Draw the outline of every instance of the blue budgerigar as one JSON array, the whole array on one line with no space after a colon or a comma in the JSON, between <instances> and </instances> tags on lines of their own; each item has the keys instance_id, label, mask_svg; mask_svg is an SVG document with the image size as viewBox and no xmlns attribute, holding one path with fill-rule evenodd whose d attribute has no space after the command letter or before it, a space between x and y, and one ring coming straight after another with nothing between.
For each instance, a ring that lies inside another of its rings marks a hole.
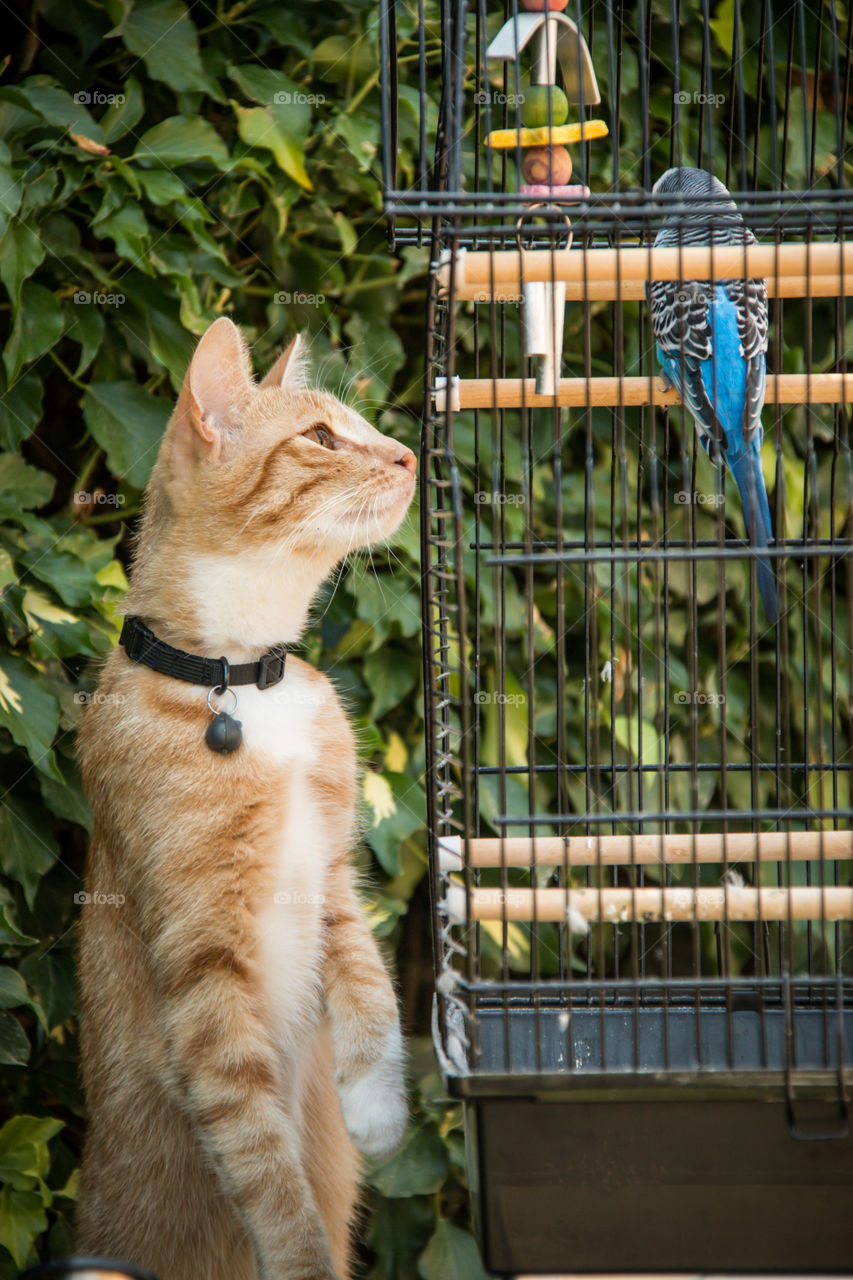
<instances>
[{"instance_id":1,"label":"blue budgerigar","mask_svg":"<svg viewBox=\"0 0 853 1280\"><path fill-rule=\"evenodd\" d=\"M768 317L766 280L737 278L721 280L656 281L646 287L658 355L666 381L675 386L693 417L702 444L715 464L725 462L733 477L741 499L748 535L755 548L768 548L773 538L768 498L761 465L762 424L761 417L765 394ZM680 194L692 207L687 215L673 213L665 218L653 244L662 247L756 243L724 185L708 172L682 166L668 170L654 185L653 194ZM778 620L779 608L776 576L771 560L763 556L757 560L757 579L767 618L772 624Z\"/></svg>"}]
</instances>

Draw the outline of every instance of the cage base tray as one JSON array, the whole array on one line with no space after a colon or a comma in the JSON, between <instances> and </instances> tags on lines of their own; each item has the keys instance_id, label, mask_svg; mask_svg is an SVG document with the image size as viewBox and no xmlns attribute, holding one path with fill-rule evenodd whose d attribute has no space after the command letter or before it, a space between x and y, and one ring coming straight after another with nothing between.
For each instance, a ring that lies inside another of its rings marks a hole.
<instances>
[{"instance_id":1,"label":"cage base tray","mask_svg":"<svg viewBox=\"0 0 853 1280\"><path fill-rule=\"evenodd\" d=\"M834 1006L826 991L810 993L806 983L791 1008L746 991L698 1013L694 1004L533 1005L528 1001L484 1002L477 1008L476 1071L446 1074L450 1092L464 1100L468 1170L486 1267L496 1275L719 1272L848 1273L853 1261L853 1139L849 1134L843 1090L853 1084L853 1008Z\"/></svg>"},{"instance_id":2,"label":"cage base tray","mask_svg":"<svg viewBox=\"0 0 853 1280\"><path fill-rule=\"evenodd\" d=\"M469 1172L486 1268L495 1275L580 1273L797 1272L810 1274L848 1272L853 1258L853 1138L799 1142L790 1136L785 1102L753 1100L602 1100L593 1103L540 1097L480 1099L465 1105ZM832 1107L824 1119L838 1118Z\"/></svg>"},{"instance_id":3,"label":"cage base tray","mask_svg":"<svg viewBox=\"0 0 853 1280\"><path fill-rule=\"evenodd\" d=\"M731 1007L697 1008L689 1002L681 1006L634 1007L629 1003L610 1007L538 1008L527 1005L482 1007L478 1012L478 1076L507 1072L517 1075L552 1075L575 1078L581 1073L724 1073L747 1072L768 1077L786 1072L817 1072L837 1069L842 1052L846 1067L853 1069L853 1007L845 1009L842 1026L836 1009L816 1003L794 1009L792 1018L782 1004L770 1008L757 997L738 995L732 998Z\"/></svg>"}]
</instances>

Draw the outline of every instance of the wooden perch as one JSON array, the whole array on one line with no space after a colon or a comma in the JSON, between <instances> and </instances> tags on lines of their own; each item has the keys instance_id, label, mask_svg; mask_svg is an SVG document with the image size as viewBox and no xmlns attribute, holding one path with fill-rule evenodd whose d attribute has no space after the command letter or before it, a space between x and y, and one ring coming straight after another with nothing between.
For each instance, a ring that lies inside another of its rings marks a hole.
<instances>
[{"instance_id":1,"label":"wooden perch","mask_svg":"<svg viewBox=\"0 0 853 1280\"><path fill-rule=\"evenodd\" d=\"M633 377L561 378L556 397L536 394L534 379L453 379L451 385L451 410L456 411L474 409L508 409L526 407L548 407L556 404L561 407L667 405L679 404L680 398L676 389L666 388L659 377ZM784 374L767 376L765 403L797 404L802 403L853 403L853 373L818 373L810 375ZM433 394L436 410L444 412L447 380L439 379Z\"/></svg>"},{"instance_id":2,"label":"wooden perch","mask_svg":"<svg viewBox=\"0 0 853 1280\"><path fill-rule=\"evenodd\" d=\"M853 291L849 277L844 281L837 275L817 275L809 278L791 275L768 279L768 296L780 298L796 297L800 298L850 295ZM620 279L607 281L591 280L566 283L566 301L630 301L645 300L645 281ZM520 303L522 295L520 289L498 284L493 289L488 285L473 285L454 281L454 300L458 302L497 303ZM442 276L442 295L446 297L449 287L449 274Z\"/></svg>"},{"instance_id":3,"label":"wooden perch","mask_svg":"<svg viewBox=\"0 0 853 1280\"><path fill-rule=\"evenodd\" d=\"M664 834L600 836L548 837L473 838L467 844L469 863L474 868L549 866L553 867L654 865L667 864L767 862L845 860L853 859L853 830L838 831L736 833ZM460 837L442 837L438 841L439 864L442 871L461 870L465 845Z\"/></svg>"},{"instance_id":4,"label":"wooden perch","mask_svg":"<svg viewBox=\"0 0 853 1280\"><path fill-rule=\"evenodd\" d=\"M765 278L772 296L844 296L853 290L853 242L849 243L793 243L781 244L694 246L686 248L554 249L475 251L467 250L447 251L441 257L438 274L442 289L448 290L453 267L454 293L458 300L476 297L480 300L494 292L520 296L523 283L561 281L567 284L567 297L577 300L590 295L590 286L597 286L597 299L643 297L647 280L694 280L744 278Z\"/></svg>"},{"instance_id":5,"label":"wooden perch","mask_svg":"<svg viewBox=\"0 0 853 1280\"><path fill-rule=\"evenodd\" d=\"M566 923L569 917L609 923L689 922L826 921L853 920L853 887L720 887L564 888L476 888L471 891L469 904L464 887L456 883L449 885L444 906L451 919L459 923L495 921Z\"/></svg>"}]
</instances>

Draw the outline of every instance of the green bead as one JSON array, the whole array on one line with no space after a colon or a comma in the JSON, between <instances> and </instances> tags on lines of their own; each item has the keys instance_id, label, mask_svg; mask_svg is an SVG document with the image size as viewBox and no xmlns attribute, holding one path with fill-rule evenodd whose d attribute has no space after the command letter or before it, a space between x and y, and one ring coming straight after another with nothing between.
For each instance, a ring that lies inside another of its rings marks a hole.
<instances>
[{"instance_id":1,"label":"green bead","mask_svg":"<svg viewBox=\"0 0 853 1280\"><path fill-rule=\"evenodd\" d=\"M528 127L558 126L566 122L569 114L569 104L565 93L555 85L533 85L525 90L521 111L522 123Z\"/></svg>"}]
</instances>

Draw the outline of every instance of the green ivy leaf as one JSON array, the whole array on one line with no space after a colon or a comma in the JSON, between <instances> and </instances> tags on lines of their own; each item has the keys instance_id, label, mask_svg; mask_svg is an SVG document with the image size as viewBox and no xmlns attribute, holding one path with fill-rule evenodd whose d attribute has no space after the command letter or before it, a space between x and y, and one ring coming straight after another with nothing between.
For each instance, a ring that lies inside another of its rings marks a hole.
<instances>
[{"instance_id":1,"label":"green ivy leaf","mask_svg":"<svg viewBox=\"0 0 853 1280\"><path fill-rule=\"evenodd\" d=\"M388 1200L375 1192L371 1196L370 1214L367 1226L367 1241L378 1257L378 1265L370 1272L371 1280L412 1280L415 1275L415 1258L431 1236L435 1221L435 1211L431 1197L416 1197L400 1200Z\"/></svg>"},{"instance_id":2,"label":"green ivy leaf","mask_svg":"<svg viewBox=\"0 0 853 1280\"><path fill-rule=\"evenodd\" d=\"M171 406L162 398L149 394L136 382L90 382L82 403L84 418L93 437L106 451L109 466L113 473L129 481L135 488L142 489L147 482L167 422L171 413Z\"/></svg>"},{"instance_id":3,"label":"green ivy leaf","mask_svg":"<svg viewBox=\"0 0 853 1280\"><path fill-rule=\"evenodd\" d=\"M141 86L134 76L130 76L122 84L122 102L110 105L100 120L104 143L110 146L136 127L144 114L145 106Z\"/></svg>"},{"instance_id":4,"label":"green ivy leaf","mask_svg":"<svg viewBox=\"0 0 853 1280\"><path fill-rule=\"evenodd\" d=\"M368 1180L387 1197L394 1199L436 1193L443 1185L449 1169L447 1150L435 1124L429 1124L421 1128L410 1131L402 1147L393 1157L374 1170Z\"/></svg>"},{"instance_id":5,"label":"green ivy leaf","mask_svg":"<svg viewBox=\"0 0 853 1280\"><path fill-rule=\"evenodd\" d=\"M335 136L339 137L356 162L361 171L369 171L376 165L380 144L379 123L366 118L357 119L352 116L342 114L336 119L333 129Z\"/></svg>"},{"instance_id":6,"label":"green ivy leaf","mask_svg":"<svg viewBox=\"0 0 853 1280\"><path fill-rule=\"evenodd\" d=\"M148 262L150 239L149 228L144 213L137 202L128 201L119 208L97 222L95 228L99 236L111 239L120 257L130 260L128 264L150 273L151 268Z\"/></svg>"},{"instance_id":7,"label":"green ivy leaf","mask_svg":"<svg viewBox=\"0 0 853 1280\"><path fill-rule=\"evenodd\" d=\"M78 607L90 603L100 595L99 586L95 572L82 560L56 546L41 546L37 540L33 546L18 557L20 565L32 575L51 586L66 605ZM57 625L77 621L69 615L62 616L62 612L58 610L50 611L34 591L28 603L30 610L47 621Z\"/></svg>"},{"instance_id":8,"label":"green ivy leaf","mask_svg":"<svg viewBox=\"0 0 853 1280\"><path fill-rule=\"evenodd\" d=\"M71 657L78 655L97 657L109 651L113 644L113 633L108 627L63 608L34 588L29 587L24 592L20 608L30 630L30 644L32 653L38 658L46 660L52 657ZM95 602L95 594L100 595L99 578L87 572L89 586L84 597L84 603Z\"/></svg>"},{"instance_id":9,"label":"green ivy leaf","mask_svg":"<svg viewBox=\"0 0 853 1280\"><path fill-rule=\"evenodd\" d=\"M47 1227L47 1221L41 1197L37 1191L19 1191L7 1186L0 1191L0 1245L7 1247L17 1267L23 1267L28 1259L33 1242Z\"/></svg>"},{"instance_id":10,"label":"green ivy leaf","mask_svg":"<svg viewBox=\"0 0 853 1280\"><path fill-rule=\"evenodd\" d=\"M32 177L33 166L29 166L19 212L21 219L35 209L43 208L49 204L55 191L59 175L55 169L48 168Z\"/></svg>"},{"instance_id":11,"label":"green ivy leaf","mask_svg":"<svg viewBox=\"0 0 853 1280\"><path fill-rule=\"evenodd\" d=\"M13 1009L25 1006L35 1013L42 1026L47 1030L47 1026L44 1009L31 995L24 979L16 969L6 965L0 965L0 1009Z\"/></svg>"},{"instance_id":12,"label":"green ivy leaf","mask_svg":"<svg viewBox=\"0 0 853 1280\"><path fill-rule=\"evenodd\" d=\"M51 747L59 722L59 705L57 699L46 689L42 676L25 659L9 653L0 653L0 724L8 730L15 742L26 750L31 760L40 770L55 777L60 777ZM28 831L24 831L19 840L11 835L12 846L4 852L0 848L0 860L9 855L14 859L16 848L20 853L28 849ZM19 803L9 796L4 803L5 808L0 809L0 828L10 825L10 817L16 817L15 806ZM50 861L55 857L55 846L51 837L49 845ZM41 859L44 870L51 862Z\"/></svg>"},{"instance_id":13,"label":"green ivy leaf","mask_svg":"<svg viewBox=\"0 0 853 1280\"><path fill-rule=\"evenodd\" d=\"M23 1066L28 1062L30 1051L30 1043L19 1022L13 1014L3 1011L0 1015L0 1064ZM5 1243L3 1236L2 1211L2 1193L0 1193L0 1244Z\"/></svg>"},{"instance_id":14,"label":"green ivy leaf","mask_svg":"<svg viewBox=\"0 0 853 1280\"><path fill-rule=\"evenodd\" d=\"M414 584L407 584L401 574L395 578L365 574L350 576L349 583L355 598L357 616L372 625L380 637L384 638L391 630L393 623L398 626L402 635L409 637L420 633L420 599Z\"/></svg>"},{"instance_id":15,"label":"green ivy leaf","mask_svg":"<svg viewBox=\"0 0 853 1280\"><path fill-rule=\"evenodd\" d=\"M57 859L58 851L52 832L46 822L44 813L8 794L6 799L0 802L0 835L3 843L0 849L0 869L22 886L27 903L32 907L41 878Z\"/></svg>"},{"instance_id":16,"label":"green ivy leaf","mask_svg":"<svg viewBox=\"0 0 853 1280\"><path fill-rule=\"evenodd\" d=\"M443 1218L439 1218L429 1243L419 1259L418 1271L423 1280L489 1280L489 1276L484 1270L475 1239L468 1233Z\"/></svg>"},{"instance_id":17,"label":"green ivy leaf","mask_svg":"<svg viewBox=\"0 0 853 1280\"><path fill-rule=\"evenodd\" d=\"M103 140L101 127L87 109L82 97L74 97L51 77L46 75L30 76L15 88L30 110L34 111L46 121L62 132L82 134L100 144Z\"/></svg>"},{"instance_id":18,"label":"green ivy leaf","mask_svg":"<svg viewBox=\"0 0 853 1280\"><path fill-rule=\"evenodd\" d=\"M42 416L43 383L35 373L29 373L18 379L11 388L6 388L5 371L0 367L0 446L5 449L14 449L32 433Z\"/></svg>"},{"instance_id":19,"label":"green ivy leaf","mask_svg":"<svg viewBox=\"0 0 853 1280\"><path fill-rule=\"evenodd\" d=\"M387 395L396 374L405 361L405 353L399 337L389 326L375 323L373 318L357 311L347 322L346 332L358 353L358 361L371 379L363 394L383 398Z\"/></svg>"},{"instance_id":20,"label":"green ivy leaf","mask_svg":"<svg viewBox=\"0 0 853 1280\"><path fill-rule=\"evenodd\" d=\"M29 986L38 997L48 1031L64 1023L77 1012L76 978L73 957L67 952L54 949L44 954L27 956L21 963L19 967Z\"/></svg>"},{"instance_id":21,"label":"green ivy leaf","mask_svg":"<svg viewBox=\"0 0 853 1280\"><path fill-rule=\"evenodd\" d=\"M425 824L425 794L419 784L404 774L386 772L380 775L369 771L365 776L365 797L372 812L372 821L365 834L366 841L374 851L384 870L391 876L400 874L399 847L402 842ZM382 789L380 794L376 780Z\"/></svg>"},{"instance_id":22,"label":"green ivy leaf","mask_svg":"<svg viewBox=\"0 0 853 1280\"><path fill-rule=\"evenodd\" d=\"M370 711L371 719L378 720L388 711L398 705L415 686L420 678L420 663L415 655L395 650L389 661L389 651L385 648L366 656L363 665L363 674L374 696Z\"/></svg>"},{"instance_id":23,"label":"green ivy leaf","mask_svg":"<svg viewBox=\"0 0 853 1280\"><path fill-rule=\"evenodd\" d=\"M304 166L304 142L293 135L271 107L259 107L245 108L233 102L237 119L239 136L248 146L264 148L272 152L279 167L305 190L314 190Z\"/></svg>"},{"instance_id":24,"label":"green ivy leaf","mask_svg":"<svg viewBox=\"0 0 853 1280\"><path fill-rule=\"evenodd\" d=\"M27 464L21 455L16 453L7 452L0 455L0 520L16 515L22 510L28 510L41 507L51 500L55 486L55 479L47 473Z\"/></svg>"},{"instance_id":25,"label":"green ivy leaf","mask_svg":"<svg viewBox=\"0 0 853 1280\"><path fill-rule=\"evenodd\" d=\"M0 1129L0 1179L6 1179L10 1169L33 1169L33 1176L43 1177L47 1174L49 1166L46 1144L64 1127L62 1122L53 1117L45 1116L39 1117L23 1114L10 1119Z\"/></svg>"},{"instance_id":26,"label":"green ivy leaf","mask_svg":"<svg viewBox=\"0 0 853 1280\"><path fill-rule=\"evenodd\" d=\"M3 359L9 383L13 383L24 365L36 359L57 343L64 330L64 319L61 306L53 293L45 287L28 280L22 287L20 304L16 311L12 331L3 353Z\"/></svg>"},{"instance_id":27,"label":"green ivy leaf","mask_svg":"<svg viewBox=\"0 0 853 1280\"><path fill-rule=\"evenodd\" d=\"M97 305L90 302L73 302L65 304L66 327L66 336L80 345L81 349L75 376L79 377L87 369L98 352L103 341L105 329L103 317Z\"/></svg>"},{"instance_id":28,"label":"green ivy leaf","mask_svg":"<svg viewBox=\"0 0 853 1280\"><path fill-rule=\"evenodd\" d=\"M230 159L227 147L211 124L197 116L177 115L166 119L147 131L138 142L134 158L144 165L176 165L187 163L209 162L224 171L229 167Z\"/></svg>"},{"instance_id":29,"label":"green ivy leaf","mask_svg":"<svg viewBox=\"0 0 853 1280\"><path fill-rule=\"evenodd\" d=\"M150 76L167 84L176 91L199 91L218 95L218 86L205 74L200 58L197 32L186 7L180 0L136 0L121 24L112 34L120 35L126 47L143 60Z\"/></svg>"},{"instance_id":30,"label":"green ivy leaf","mask_svg":"<svg viewBox=\"0 0 853 1280\"><path fill-rule=\"evenodd\" d=\"M77 823L90 833L92 829L92 812L83 792L81 780L76 765L59 755L57 762L62 778L61 782L51 777L41 775L38 780L43 799L50 812L70 822Z\"/></svg>"},{"instance_id":31,"label":"green ivy leaf","mask_svg":"<svg viewBox=\"0 0 853 1280\"><path fill-rule=\"evenodd\" d=\"M13 909L9 902L0 902L0 946L18 946L34 943L36 940L20 930L13 916Z\"/></svg>"},{"instance_id":32,"label":"green ivy leaf","mask_svg":"<svg viewBox=\"0 0 853 1280\"><path fill-rule=\"evenodd\" d=\"M4 233L10 221L18 211L23 193L23 184L13 168L11 161L11 153L6 143L0 140L0 230Z\"/></svg>"},{"instance_id":33,"label":"green ivy leaf","mask_svg":"<svg viewBox=\"0 0 853 1280\"><path fill-rule=\"evenodd\" d=\"M16 219L12 219L0 241L0 278L15 306L19 304L22 283L34 272L44 259L46 250L37 232L31 227Z\"/></svg>"},{"instance_id":34,"label":"green ivy leaf","mask_svg":"<svg viewBox=\"0 0 853 1280\"><path fill-rule=\"evenodd\" d=\"M630 719L626 716L619 715L613 719L613 737L634 758L639 758L640 745L644 765L654 764L659 766L662 762L663 738L653 725L645 720L641 722L641 737L638 738L638 727L640 723L636 717Z\"/></svg>"}]
</instances>

